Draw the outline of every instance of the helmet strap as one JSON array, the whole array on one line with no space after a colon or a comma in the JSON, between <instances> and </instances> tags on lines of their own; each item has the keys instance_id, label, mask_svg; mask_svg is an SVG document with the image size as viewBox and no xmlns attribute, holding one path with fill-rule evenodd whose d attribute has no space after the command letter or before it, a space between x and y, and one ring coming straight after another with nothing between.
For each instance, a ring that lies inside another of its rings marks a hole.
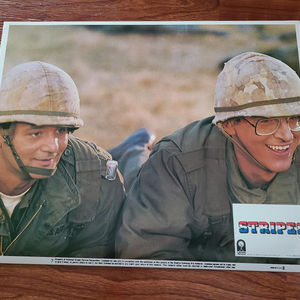
<instances>
[{"instance_id":1,"label":"helmet strap","mask_svg":"<svg viewBox=\"0 0 300 300\"><path fill-rule=\"evenodd\" d=\"M36 175L41 175L49 177L53 175L56 171L56 168L54 169L41 168L28 166L25 166L27 172L29 173L38 174Z\"/></svg>"},{"instance_id":2,"label":"helmet strap","mask_svg":"<svg viewBox=\"0 0 300 300\"><path fill-rule=\"evenodd\" d=\"M3 138L6 144L9 146L16 161L18 166L22 172L25 176L25 179L32 179L32 178L28 172L27 172L26 168L21 159L17 153L14 146L13 145L11 141L10 135L3 135Z\"/></svg>"},{"instance_id":3,"label":"helmet strap","mask_svg":"<svg viewBox=\"0 0 300 300\"><path fill-rule=\"evenodd\" d=\"M227 138L235 145L249 158L259 167L268 172L272 172L272 171L263 165L258 161L254 158L254 157L239 141L229 134L226 131L223 127L221 122L220 121L217 125L218 127Z\"/></svg>"},{"instance_id":4,"label":"helmet strap","mask_svg":"<svg viewBox=\"0 0 300 300\"><path fill-rule=\"evenodd\" d=\"M50 177L51 176L55 173L56 169L36 168L38 167L25 166L23 162L17 152L11 140L10 134L7 134L9 130L10 129L6 130L1 130L6 132L7 133L2 135L5 142L10 148L19 168L25 176L25 179L33 179L30 175L30 173L40 175L46 176Z\"/></svg>"}]
</instances>

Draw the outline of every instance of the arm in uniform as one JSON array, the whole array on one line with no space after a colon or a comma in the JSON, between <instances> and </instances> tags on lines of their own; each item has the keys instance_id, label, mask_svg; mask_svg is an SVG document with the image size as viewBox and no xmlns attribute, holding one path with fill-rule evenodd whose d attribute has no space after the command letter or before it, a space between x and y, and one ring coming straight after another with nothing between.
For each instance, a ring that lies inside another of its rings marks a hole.
<instances>
[{"instance_id":1,"label":"arm in uniform","mask_svg":"<svg viewBox=\"0 0 300 300\"><path fill-rule=\"evenodd\" d=\"M83 159L80 163L76 162L77 173L76 174L76 182L81 195L82 203L69 217L69 222L73 223L72 238L70 244L65 252L67 256L78 257L114 257L115 232L120 215L120 211L125 197L122 174L115 168L115 178L110 178L106 175L109 170L110 155L104 150L93 145L92 147L97 151L97 159L88 161ZM101 167L100 174L97 165L99 159Z\"/></svg>"},{"instance_id":2,"label":"arm in uniform","mask_svg":"<svg viewBox=\"0 0 300 300\"><path fill-rule=\"evenodd\" d=\"M117 256L124 258L141 258L164 259L192 259L192 255L188 252L188 245L191 239L192 233L190 224L192 219L193 212L191 204L184 188L187 184L186 176L184 171L174 152L176 149L175 145L168 145L168 147L161 147L165 143L161 142L155 147L153 152L149 159L143 166L136 180L128 194L124 207L121 225L117 234L116 245Z\"/></svg>"}]
</instances>

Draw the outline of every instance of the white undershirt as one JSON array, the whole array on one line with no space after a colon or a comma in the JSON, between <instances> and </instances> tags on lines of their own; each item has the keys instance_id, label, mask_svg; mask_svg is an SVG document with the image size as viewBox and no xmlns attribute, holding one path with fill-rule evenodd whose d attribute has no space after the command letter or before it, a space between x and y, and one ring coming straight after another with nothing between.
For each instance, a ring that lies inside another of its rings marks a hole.
<instances>
[{"instance_id":1,"label":"white undershirt","mask_svg":"<svg viewBox=\"0 0 300 300\"><path fill-rule=\"evenodd\" d=\"M24 194L25 195L27 193L30 188L21 194L13 196L6 195L1 192L0 191L0 196L7 211L10 217L11 217L12 214L14 209L21 200Z\"/></svg>"}]
</instances>

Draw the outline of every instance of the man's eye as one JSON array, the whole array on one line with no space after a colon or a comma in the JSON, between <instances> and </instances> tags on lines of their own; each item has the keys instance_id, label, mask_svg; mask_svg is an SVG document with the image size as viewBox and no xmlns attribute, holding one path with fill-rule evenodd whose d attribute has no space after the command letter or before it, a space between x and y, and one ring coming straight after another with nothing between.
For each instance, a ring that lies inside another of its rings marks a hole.
<instances>
[{"instance_id":1,"label":"man's eye","mask_svg":"<svg viewBox=\"0 0 300 300\"><path fill-rule=\"evenodd\" d=\"M67 132L67 128L63 127L62 128L58 128L57 130L59 134L65 134Z\"/></svg>"},{"instance_id":2,"label":"man's eye","mask_svg":"<svg viewBox=\"0 0 300 300\"><path fill-rule=\"evenodd\" d=\"M30 134L31 136L35 137L40 135L40 132L34 132Z\"/></svg>"},{"instance_id":3,"label":"man's eye","mask_svg":"<svg viewBox=\"0 0 300 300\"><path fill-rule=\"evenodd\" d=\"M269 124L274 122L274 119L262 119L258 121L262 124Z\"/></svg>"},{"instance_id":4,"label":"man's eye","mask_svg":"<svg viewBox=\"0 0 300 300\"><path fill-rule=\"evenodd\" d=\"M294 121L300 122L300 116L296 116L294 117L293 117L288 118Z\"/></svg>"}]
</instances>

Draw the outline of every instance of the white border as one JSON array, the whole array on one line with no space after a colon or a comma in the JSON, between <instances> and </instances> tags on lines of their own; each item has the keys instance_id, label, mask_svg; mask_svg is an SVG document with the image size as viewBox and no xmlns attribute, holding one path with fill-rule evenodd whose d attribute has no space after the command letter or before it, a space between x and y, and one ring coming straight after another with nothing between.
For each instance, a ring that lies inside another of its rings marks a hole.
<instances>
[{"instance_id":1,"label":"white border","mask_svg":"<svg viewBox=\"0 0 300 300\"><path fill-rule=\"evenodd\" d=\"M296 21L295 27L296 33L296 37L298 52L299 67L300 69L300 41L299 43L300 39L300 21L298 21L297 23Z\"/></svg>"},{"instance_id":2,"label":"white border","mask_svg":"<svg viewBox=\"0 0 300 300\"><path fill-rule=\"evenodd\" d=\"M2 35L0 49L0 87L1 85L3 70L4 66L5 58L7 43L9 28L9 24L5 22L4 22L2 30Z\"/></svg>"},{"instance_id":3,"label":"white border","mask_svg":"<svg viewBox=\"0 0 300 300\"><path fill-rule=\"evenodd\" d=\"M122 267L138 267L142 268L185 269L215 270L256 271L288 272L300 272L300 265L286 264L269 264L247 263L223 262L190 261L159 260L137 259L91 258L52 257L39 257L17 256L0 256L0 263L13 264L29 264L52 265L61 265L84 266Z\"/></svg>"},{"instance_id":4,"label":"white border","mask_svg":"<svg viewBox=\"0 0 300 300\"><path fill-rule=\"evenodd\" d=\"M0 263L13 264L28 264L51 265L95 266L116 267L131 267L154 268L185 269L227 270L246 271L261 271L284 272L300 272L300 264L268 264L246 263L224 262L187 261L159 260L116 259L92 258L49 257L9 256L0 256ZM35 22L4 22L3 24L0 53L0 85L1 81L4 65L9 28L10 25L19 26L28 26L37 25L41 26L76 25L239 25L295 25L296 36L297 40L299 62L300 60L300 48L299 44L300 34L300 21L290 21L285 21L116 21L81 21Z\"/></svg>"}]
</instances>

